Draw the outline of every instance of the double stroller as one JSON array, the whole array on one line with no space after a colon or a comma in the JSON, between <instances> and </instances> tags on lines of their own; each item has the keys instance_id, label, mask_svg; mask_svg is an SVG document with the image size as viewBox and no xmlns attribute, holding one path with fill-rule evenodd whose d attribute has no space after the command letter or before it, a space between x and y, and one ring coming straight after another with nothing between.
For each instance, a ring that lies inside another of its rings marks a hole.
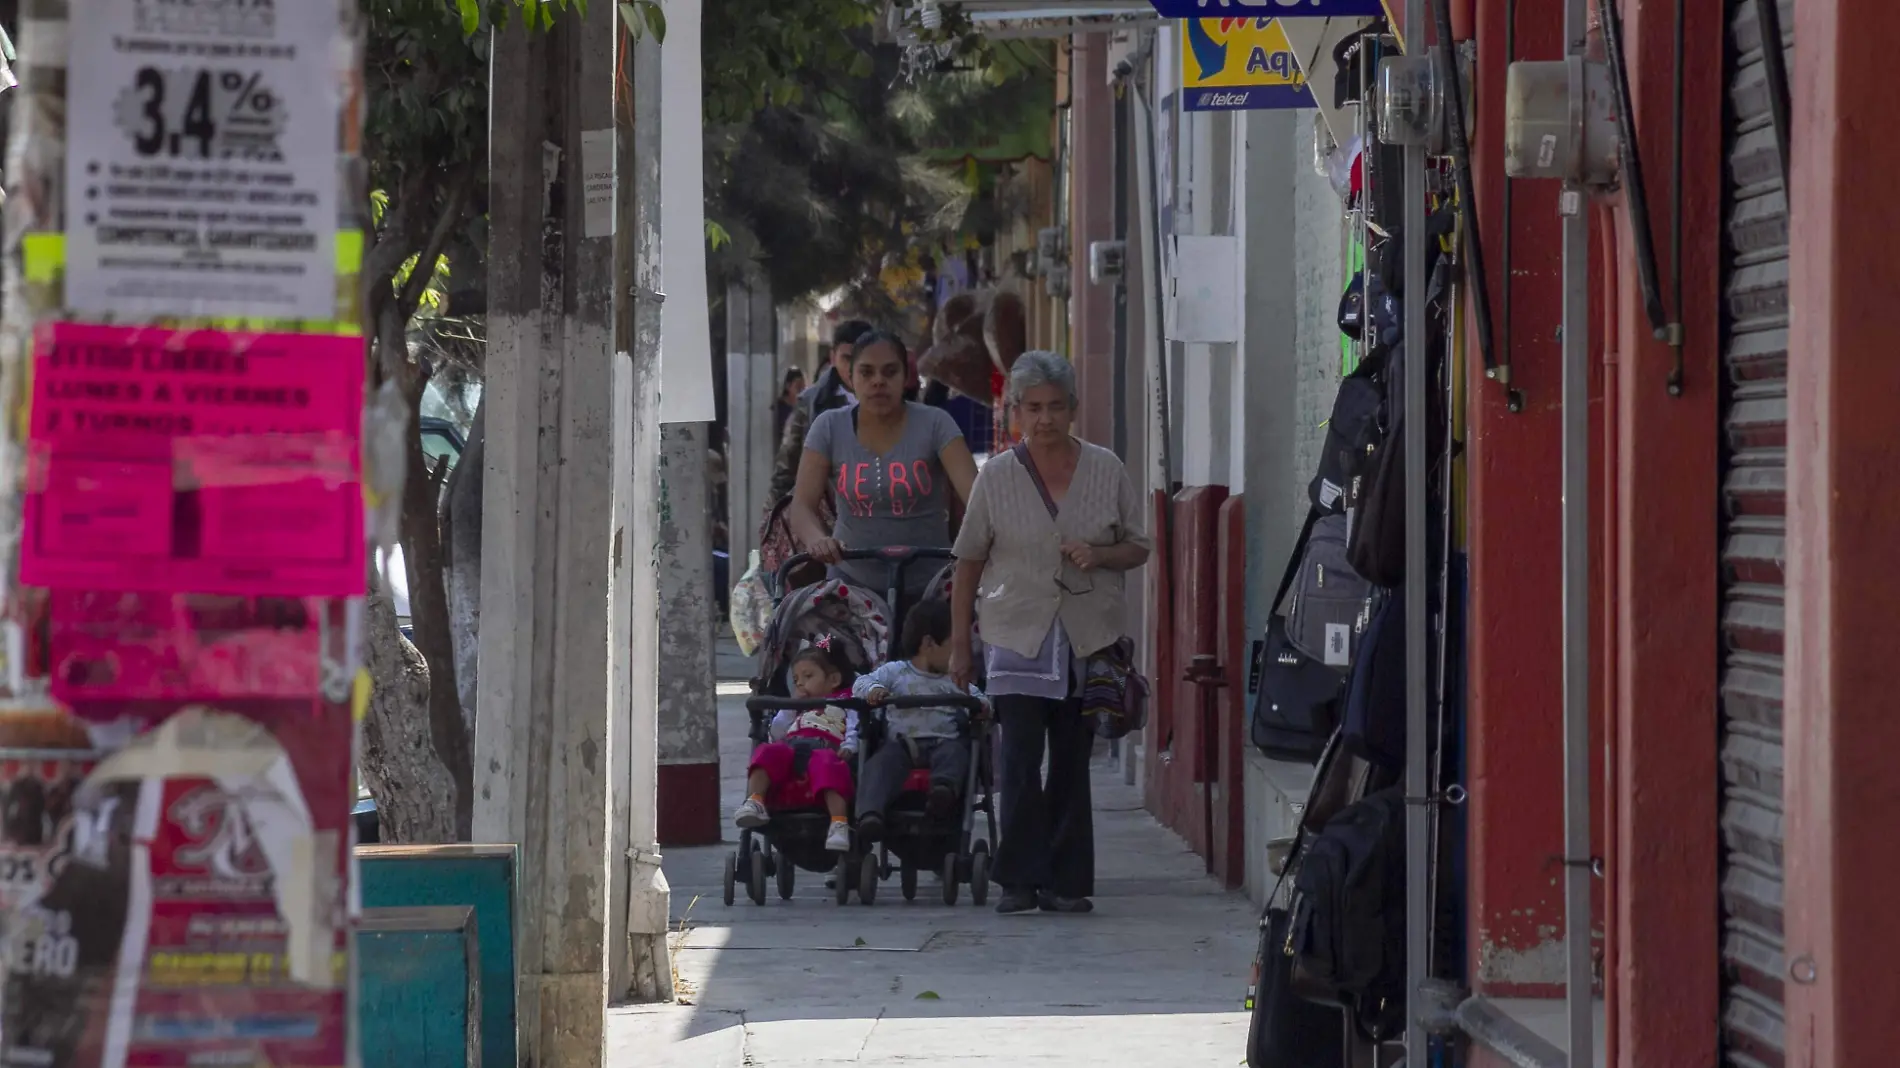
<instances>
[{"instance_id":1,"label":"double stroller","mask_svg":"<svg viewBox=\"0 0 1900 1068\"><path fill-rule=\"evenodd\" d=\"M925 803L930 784L928 769L913 770L886 813L884 838L870 850L854 836L851 850L838 855L823 846L831 819L799 767L793 781L775 786L765 827L741 830L737 849L725 859L723 901L733 905L741 878L753 903L763 905L772 879L782 900L793 897L797 869L831 876L837 904L846 904L854 888L862 904L873 904L881 882L897 871L906 901L914 899L921 870L939 875L944 903L954 905L964 883L978 907L988 900L990 845L996 836L988 721L980 717L981 702L973 697L894 698L879 708L854 700L789 697L787 669L802 649L823 644L841 669L860 675L883 663L901 624L905 570L932 561L941 569L924 596L946 597L950 575L948 550L892 548L847 552L844 559L884 562L889 578L884 598L837 578L827 578L781 597L759 652L759 668L747 704L754 746L769 741L767 723L774 712L834 705L858 712L860 719L856 777L861 780L864 763L884 744L902 744L889 738L884 711L891 708L957 706L964 739L971 747L970 771L954 814L933 818ZM809 558L801 554L787 560L776 577L776 593ZM986 834L978 838L975 819L982 813Z\"/></svg>"}]
</instances>

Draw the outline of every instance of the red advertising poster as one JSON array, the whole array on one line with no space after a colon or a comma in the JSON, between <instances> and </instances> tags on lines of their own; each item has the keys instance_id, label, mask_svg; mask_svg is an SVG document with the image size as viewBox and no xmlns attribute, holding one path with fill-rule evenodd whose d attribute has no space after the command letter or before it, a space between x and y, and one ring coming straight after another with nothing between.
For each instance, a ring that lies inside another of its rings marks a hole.
<instances>
[{"instance_id":1,"label":"red advertising poster","mask_svg":"<svg viewBox=\"0 0 1900 1068\"><path fill-rule=\"evenodd\" d=\"M4 934L5 988L0 997L0 1063L58 1068L178 1068L211 1065L341 1068L347 1064L351 708L345 703L281 700L228 700L197 703L118 701L74 708L95 729L138 733L96 762L72 796L71 813L35 896L11 906Z\"/></svg>"},{"instance_id":2,"label":"red advertising poster","mask_svg":"<svg viewBox=\"0 0 1900 1068\"><path fill-rule=\"evenodd\" d=\"M35 898L43 891L50 860L70 828L75 794L98 760L86 726L57 708L0 711L0 837L0 913Z\"/></svg>"},{"instance_id":3,"label":"red advertising poster","mask_svg":"<svg viewBox=\"0 0 1900 1068\"><path fill-rule=\"evenodd\" d=\"M140 698L182 699L228 697L304 698L319 692L323 682L321 652L341 627L339 605L315 599L221 597L200 595L55 591L49 595L48 619L49 673L53 697L66 702ZM341 657L340 642L330 641L332 652Z\"/></svg>"},{"instance_id":4,"label":"red advertising poster","mask_svg":"<svg viewBox=\"0 0 1900 1068\"><path fill-rule=\"evenodd\" d=\"M20 581L45 588L303 597L360 597L367 582L361 455L365 353L362 338L323 335L257 334L53 322L35 330Z\"/></svg>"}]
</instances>

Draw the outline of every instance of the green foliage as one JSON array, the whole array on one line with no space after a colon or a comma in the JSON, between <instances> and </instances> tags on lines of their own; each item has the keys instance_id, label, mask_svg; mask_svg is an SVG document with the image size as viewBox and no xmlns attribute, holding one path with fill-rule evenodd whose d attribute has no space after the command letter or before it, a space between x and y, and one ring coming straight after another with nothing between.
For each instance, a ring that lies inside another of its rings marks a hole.
<instances>
[{"instance_id":1,"label":"green foliage","mask_svg":"<svg viewBox=\"0 0 1900 1068\"><path fill-rule=\"evenodd\" d=\"M751 269L762 270L780 300L854 284L867 289L887 264L963 232L976 217L969 212L978 186L953 169L925 165L919 153L924 143L975 141L999 115L1013 115L1026 78L1048 78L1047 45L1026 46L1002 67L972 66L953 57L920 72L904 48L873 33L878 5L857 0L706 0L707 214L731 241L711 241L714 292Z\"/></svg>"},{"instance_id":2,"label":"green foliage","mask_svg":"<svg viewBox=\"0 0 1900 1068\"><path fill-rule=\"evenodd\" d=\"M429 241L446 233L429 286L413 292L416 307L429 312L441 309L447 264L441 253L455 249L476 252L485 195L489 134L489 45L491 32L518 16L533 31L551 27L558 11L585 11L587 0L361 0L368 27L364 77L367 102L365 136L375 240L368 266L373 286L389 285L399 293Z\"/></svg>"},{"instance_id":3,"label":"green foliage","mask_svg":"<svg viewBox=\"0 0 1900 1068\"><path fill-rule=\"evenodd\" d=\"M705 114L709 126L743 122L767 106L790 107L805 104L813 88L808 72L862 79L872 73L872 60L862 47L866 32L882 10L877 0L706 0L703 17L706 28L703 45Z\"/></svg>"},{"instance_id":4,"label":"green foliage","mask_svg":"<svg viewBox=\"0 0 1900 1068\"><path fill-rule=\"evenodd\" d=\"M666 31L666 21L662 5L655 0L634 0L619 4L619 12L623 21L637 42L647 32L651 32L657 40L664 42Z\"/></svg>"}]
</instances>

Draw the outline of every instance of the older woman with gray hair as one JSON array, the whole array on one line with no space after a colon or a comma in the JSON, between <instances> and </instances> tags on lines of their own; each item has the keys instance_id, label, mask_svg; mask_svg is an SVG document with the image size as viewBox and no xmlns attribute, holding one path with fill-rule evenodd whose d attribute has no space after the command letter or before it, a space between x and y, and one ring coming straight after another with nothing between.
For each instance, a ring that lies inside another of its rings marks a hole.
<instances>
[{"instance_id":1,"label":"older woman with gray hair","mask_svg":"<svg viewBox=\"0 0 1900 1068\"><path fill-rule=\"evenodd\" d=\"M1110 451L1071 436L1077 400L1073 367L1065 358L1032 350L1019 357L1009 375L1005 398L1023 441L989 460L978 474L955 547L951 672L963 684L974 675L971 627L980 617L988 691L1001 726L1001 831L993 872L1002 890L997 911L1089 912L1092 908L1094 864L1089 768L1095 733L1080 709L1084 661L1124 638L1124 574L1145 564L1152 546L1145 532L1143 502L1121 461ZM1041 772L1046 748L1049 760L1046 783Z\"/></svg>"}]
</instances>

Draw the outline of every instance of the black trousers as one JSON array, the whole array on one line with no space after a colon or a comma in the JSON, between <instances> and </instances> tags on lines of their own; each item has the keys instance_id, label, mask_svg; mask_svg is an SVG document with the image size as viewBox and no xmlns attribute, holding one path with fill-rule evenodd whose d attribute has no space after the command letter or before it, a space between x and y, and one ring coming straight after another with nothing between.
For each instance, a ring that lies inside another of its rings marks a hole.
<instances>
[{"instance_id":1,"label":"black trousers","mask_svg":"<svg viewBox=\"0 0 1900 1068\"><path fill-rule=\"evenodd\" d=\"M1081 715L1079 702L1002 694L993 698L1002 738L1000 778L1000 841L996 847L994 876L999 885L1011 892L1043 891L1067 899L1093 896L1094 864L1090 765L1094 736L1091 723ZM1047 782L1041 775L1046 742L1049 763Z\"/></svg>"},{"instance_id":2,"label":"black trousers","mask_svg":"<svg viewBox=\"0 0 1900 1068\"><path fill-rule=\"evenodd\" d=\"M912 770L920 767L930 769L932 786L947 785L961 795L968 777L971 757L969 742L959 739L915 739L916 758L913 762L911 750L902 739L892 737L885 740L865 762L860 783L857 788L857 810L860 815L875 814L882 815L901 792L904 783Z\"/></svg>"}]
</instances>

